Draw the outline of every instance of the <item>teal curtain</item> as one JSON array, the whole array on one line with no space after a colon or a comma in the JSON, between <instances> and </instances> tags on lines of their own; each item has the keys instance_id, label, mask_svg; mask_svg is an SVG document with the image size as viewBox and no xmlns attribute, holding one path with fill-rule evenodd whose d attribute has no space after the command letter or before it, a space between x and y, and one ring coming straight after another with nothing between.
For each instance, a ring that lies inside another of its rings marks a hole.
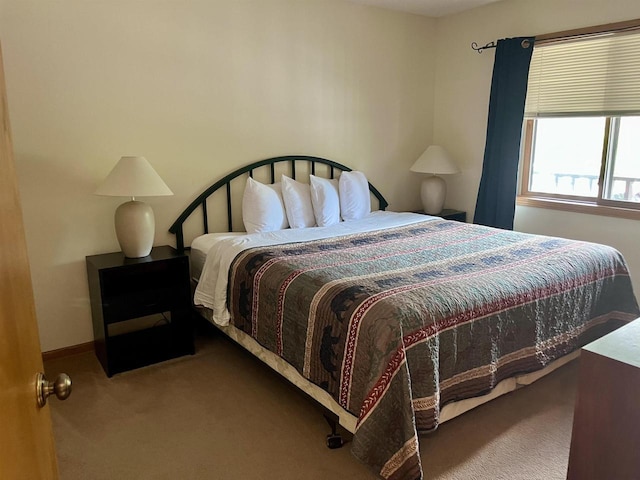
<instances>
[{"instance_id":1,"label":"teal curtain","mask_svg":"<svg viewBox=\"0 0 640 480\"><path fill-rule=\"evenodd\" d=\"M534 37L518 37L497 41L490 97L487 132L483 164L483 168L473 223L512 230L514 218L520 143L529 69L534 41Z\"/></svg>"}]
</instances>

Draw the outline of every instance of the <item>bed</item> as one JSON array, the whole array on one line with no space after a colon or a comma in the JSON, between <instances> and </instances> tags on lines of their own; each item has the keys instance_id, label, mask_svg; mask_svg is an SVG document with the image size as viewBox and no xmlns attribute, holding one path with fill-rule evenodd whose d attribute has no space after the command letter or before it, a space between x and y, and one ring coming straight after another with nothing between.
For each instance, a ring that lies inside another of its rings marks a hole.
<instances>
[{"instance_id":1,"label":"bed","mask_svg":"<svg viewBox=\"0 0 640 480\"><path fill-rule=\"evenodd\" d=\"M241 186L260 169L266 169L269 183L275 183L282 166L293 179L303 170L302 176L315 177L320 169L330 178L352 170L339 163L317 157L291 156L262 160L232 172L199 195L170 228L179 250L185 247L185 221L201 208L203 233L191 239L192 274L196 283L194 303L203 316L314 399L342 426L353 433L352 453L383 478L403 480L423 478L418 436L469 409L533 381L577 356L580 347L640 315L624 260L618 251L602 245L512 232L416 214L386 212L387 202L375 187L367 185L380 210L363 217L320 227L294 228L247 234L233 231L233 179ZM208 198L221 188L226 193L227 233L209 233Z\"/></svg>"}]
</instances>

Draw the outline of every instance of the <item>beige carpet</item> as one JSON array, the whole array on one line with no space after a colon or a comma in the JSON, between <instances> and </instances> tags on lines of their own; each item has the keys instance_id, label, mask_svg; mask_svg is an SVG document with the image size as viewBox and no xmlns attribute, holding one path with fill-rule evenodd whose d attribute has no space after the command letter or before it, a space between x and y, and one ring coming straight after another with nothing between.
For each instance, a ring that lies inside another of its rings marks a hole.
<instances>
[{"instance_id":1,"label":"beige carpet","mask_svg":"<svg viewBox=\"0 0 640 480\"><path fill-rule=\"evenodd\" d=\"M325 436L330 430L318 410L282 378L221 335L208 334L198 338L197 354L107 378L93 354L84 354L46 362L47 376L66 371L74 381L73 395L66 401L51 401L61 480L148 479L373 479L377 477L350 455L350 443L337 451L325 448ZM566 474L577 373L577 362L573 362L534 384L507 395L442 425L436 432L421 438L421 450L425 479L524 479L561 480Z\"/></svg>"}]
</instances>

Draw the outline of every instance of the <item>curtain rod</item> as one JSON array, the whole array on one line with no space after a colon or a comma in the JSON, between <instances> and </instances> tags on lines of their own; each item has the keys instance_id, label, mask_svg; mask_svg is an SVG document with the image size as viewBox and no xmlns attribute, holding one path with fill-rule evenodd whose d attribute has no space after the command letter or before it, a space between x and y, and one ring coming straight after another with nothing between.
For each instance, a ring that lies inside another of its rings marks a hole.
<instances>
[{"instance_id":1,"label":"curtain rod","mask_svg":"<svg viewBox=\"0 0 640 480\"><path fill-rule=\"evenodd\" d=\"M471 48L481 54L483 50L488 49L496 48L497 47L497 43L496 41L492 41L483 46L479 47L477 43L472 41ZM524 38L521 43L521 47L525 49L530 47L531 45L531 40Z\"/></svg>"},{"instance_id":2,"label":"curtain rod","mask_svg":"<svg viewBox=\"0 0 640 480\"><path fill-rule=\"evenodd\" d=\"M553 33L549 33L536 36L536 43L544 43L576 38L617 32L632 31L640 29L640 19L631 20L606 24ZM496 48L498 42L492 41L483 46L479 47L476 42L472 42L471 48L479 53L486 49ZM523 41L523 48L529 48L529 43L525 46Z\"/></svg>"},{"instance_id":3,"label":"curtain rod","mask_svg":"<svg viewBox=\"0 0 640 480\"><path fill-rule=\"evenodd\" d=\"M472 41L471 48L481 54L483 50L488 49L496 48L497 45L495 41L492 41L483 46L479 47L477 43Z\"/></svg>"}]
</instances>

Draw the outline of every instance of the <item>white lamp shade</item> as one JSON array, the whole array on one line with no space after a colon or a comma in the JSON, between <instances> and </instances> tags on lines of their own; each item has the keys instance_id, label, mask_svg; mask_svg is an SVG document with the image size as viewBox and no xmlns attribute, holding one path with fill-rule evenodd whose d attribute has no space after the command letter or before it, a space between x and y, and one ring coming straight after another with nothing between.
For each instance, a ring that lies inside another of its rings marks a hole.
<instances>
[{"instance_id":1,"label":"white lamp shade","mask_svg":"<svg viewBox=\"0 0 640 480\"><path fill-rule=\"evenodd\" d=\"M413 164L410 169L411 171L420 173L443 174L452 174L459 173L460 169L458 167L451 159L443 147L436 145L430 145L423 153Z\"/></svg>"},{"instance_id":2,"label":"white lamp shade","mask_svg":"<svg viewBox=\"0 0 640 480\"><path fill-rule=\"evenodd\" d=\"M145 158L140 156L123 156L105 179L94 193L95 195L134 197L145 196L162 196L173 195L173 193Z\"/></svg>"},{"instance_id":3,"label":"white lamp shade","mask_svg":"<svg viewBox=\"0 0 640 480\"><path fill-rule=\"evenodd\" d=\"M160 196L173 195L173 193L145 158L138 156L123 156L95 192L96 195L133 197L146 196ZM137 201L129 201L119 206L115 214L115 223L116 235L122 251L127 258L140 258L149 255L153 245L155 230L155 222L153 212L150 206L143 202Z\"/></svg>"}]
</instances>

